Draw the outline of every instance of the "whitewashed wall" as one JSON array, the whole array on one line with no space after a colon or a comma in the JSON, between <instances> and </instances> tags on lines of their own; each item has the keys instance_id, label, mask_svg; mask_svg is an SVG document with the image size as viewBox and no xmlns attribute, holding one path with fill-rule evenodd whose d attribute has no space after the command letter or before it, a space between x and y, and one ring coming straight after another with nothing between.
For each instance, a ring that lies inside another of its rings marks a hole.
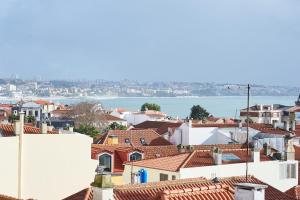
<instances>
[{"instance_id":1,"label":"whitewashed wall","mask_svg":"<svg viewBox=\"0 0 300 200\"><path fill-rule=\"evenodd\" d=\"M18 193L18 182L17 184L18 178L18 137L0 137L0 159L1 157L0 166L0 194L4 194L10 196L17 197Z\"/></svg>"},{"instance_id":2,"label":"whitewashed wall","mask_svg":"<svg viewBox=\"0 0 300 200\"><path fill-rule=\"evenodd\" d=\"M182 124L179 128L176 129L170 139L170 142L177 145L181 143L181 139L183 145L198 145L202 144L206 145L211 144L227 144L231 141L229 132L228 134L217 130L219 129L215 127L203 127L193 128L188 126L190 125L186 124Z\"/></svg>"},{"instance_id":3,"label":"whitewashed wall","mask_svg":"<svg viewBox=\"0 0 300 200\"><path fill-rule=\"evenodd\" d=\"M30 198L48 200L62 199L83 189L89 186L94 177L95 166L97 165L97 161L91 159L91 146L92 140L90 137L80 134L62 134L58 135L42 134L35 135L23 134L22 175L22 198L26 199ZM0 138L1 165L0 166L0 186L5 185L5 187L0 187L0 193L12 196L17 197L17 166L18 152L18 137L14 137L10 138ZM11 139L11 142L3 142L9 139ZM2 143L6 143L6 145L2 145ZM5 172L6 175L1 175ZM7 163L4 165L1 163Z\"/></svg>"},{"instance_id":4,"label":"whitewashed wall","mask_svg":"<svg viewBox=\"0 0 300 200\"><path fill-rule=\"evenodd\" d=\"M179 172L174 172L163 170L154 169L142 167L134 166L132 168L132 172L135 173L137 173L140 169L144 169L147 171L148 175L148 182L156 182L160 181L160 173L167 174L168 176L168 180L172 180L172 175L175 175L177 180L178 178L179 180ZM124 184L128 184L131 183L131 165L129 164L127 165L125 165L124 172L123 171L123 176Z\"/></svg>"},{"instance_id":5,"label":"whitewashed wall","mask_svg":"<svg viewBox=\"0 0 300 200\"><path fill-rule=\"evenodd\" d=\"M257 163L249 162L249 174L254 176L260 180L284 192L292 187L296 186L298 183L298 170L296 170L296 179L280 179L279 176L280 173L279 168L279 164L286 163L296 163L298 168L298 161L288 161L284 162L280 161L267 161L263 162L255 162ZM180 169L180 179L186 178L201 177L205 177L210 179L214 177L214 176L218 177L245 176L246 163L241 163L239 164L217 165L204 167L184 168Z\"/></svg>"}]
</instances>

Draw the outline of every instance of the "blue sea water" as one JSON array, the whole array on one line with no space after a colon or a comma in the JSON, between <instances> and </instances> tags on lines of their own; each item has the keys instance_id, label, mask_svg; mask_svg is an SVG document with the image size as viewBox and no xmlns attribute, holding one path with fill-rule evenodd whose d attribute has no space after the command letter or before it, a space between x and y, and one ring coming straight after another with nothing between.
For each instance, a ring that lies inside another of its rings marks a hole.
<instances>
[{"instance_id":1,"label":"blue sea water","mask_svg":"<svg viewBox=\"0 0 300 200\"><path fill-rule=\"evenodd\" d=\"M209 96L207 97L141 97L133 97L103 98L102 97L96 98L61 98L49 99L55 102L65 103L69 104L73 103L77 103L83 101L93 101L100 102L106 109L123 108L133 111L140 109L141 105L146 102L159 104L161 106L161 110L171 116L175 117L184 118L188 116L190 112L191 107L198 104L202 106L209 112L213 115L219 117L232 117L239 116L239 110L247 106L247 96ZM250 96L250 105L259 104L274 104L293 105L297 98L296 96Z\"/></svg>"}]
</instances>

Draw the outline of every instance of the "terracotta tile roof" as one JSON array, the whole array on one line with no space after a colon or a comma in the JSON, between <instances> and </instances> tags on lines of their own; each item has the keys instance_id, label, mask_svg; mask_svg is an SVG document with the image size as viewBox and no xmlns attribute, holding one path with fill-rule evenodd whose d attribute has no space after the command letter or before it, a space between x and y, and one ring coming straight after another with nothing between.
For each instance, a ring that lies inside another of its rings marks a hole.
<instances>
[{"instance_id":1,"label":"terracotta tile roof","mask_svg":"<svg viewBox=\"0 0 300 200\"><path fill-rule=\"evenodd\" d=\"M170 171L179 171L180 168L189 168L194 167L209 166L214 165L213 159L210 150L196 150L190 153L185 153L177 155L165 157L144 160L133 162L133 165L143 167L163 170ZM223 159L222 164L225 164L242 163L246 162L247 158L247 149L222 149L222 154L232 154L238 157L241 160L224 161ZM268 161L272 159L263 154L263 151L261 151L260 158L261 161ZM251 155L249 150L248 161L252 160L251 159Z\"/></svg>"},{"instance_id":2,"label":"terracotta tile roof","mask_svg":"<svg viewBox=\"0 0 300 200\"><path fill-rule=\"evenodd\" d=\"M122 144L116 145L94 144L93 145L92 143L91 154L92 159L97 159L97 156L102 153L107 152L111 154L116 155L114 158L114 162L113 166L114 166L113 172L116 173L123 172L124 168L123 164L128 161L128 156L124 157L124 151L127 155L130 153L134 151L138 151L142 153L143 153L144 159L152 159L161 157L165 157L177 155L179 154L178 150L176 145L153 146L144 146L132 147L128 145ZM214 146L221 147L219 148L236 149L242 148L245 146L236 144L231 144L229 145L195 145L194 148L196 150L209 150ZM119 155L123 153L122 157Z\"/></svg>"},{"instance_id":3,"label":"terracotta tile roof","mask_svg":"<svg viewBox=\"0 0 300 200\"><path fill-rule=\"evenodd\" d=\"M69 117L70 116L70 112L72 112L68 109L57 109L59 110L55 110L51 112L51 115L54 117L61 117L59 118L65 117Z\"/></svg>"},{"instance_id":4,"label":"terracotta tile roof","mask_svg":"<svg viewBox=\"0 0 300 200\"><path fill-rule=\"evenodd\" d=\"M147 168L164 170L168 171L172 171L174 172L178 171L185 162L189 158L190 154L188 153L182 153L184 154L179 154L174 156L164 157L151 159L147 159L139 161L136 161L132 163L135 166L145 167Z\"/></svg>"},{"instance_id":5,"label":"terracotta tile roof","mask_svg":"<svg viewBox=\"0 0 300 200\"><path fill-rule=\"evenodd\" d=\"M143 122L134 126L135 128L140 129L155 129L157 133L161 134L160 135L165 133L168 132L168 128L172 128L181 126L182 124L182 122L177 122L159 121L147 121Z\"/></svg>"},{"instance_id":6,"label":"terracotta tile roof","mask_svg":"<svg viewBox=\"0 0 300 200\"><path fill-rule=\"evenodd\" d=\"M14 125L10 124L0 124L0 132L2 135L2 136L6 137L15 136L14 129ZM24 134L40 134L40 129L32 126L28 126L24 125ZM56 130L52 131L48 131L48 134L58 134L58 131L54 131Z\"/></svg>"},{"instance_id":7,"label":"terracotta tile roof","mask_svg":"<svg viewBox=\"0 0 300 200\"><path fill-rule=\"evenodd\" d=\"M183 168L197 167L204 166L209 166L213 165L213 159L210 151L204 151L198 150L200 151L195 151L192 153L187 161L182 167ZM240 160L234 161L222 161L222 164L245 163L243 162L246 162L248 156L248 161L251 161L251 153L249 150L249 155L247 156L247 149L225 149L227 150L222 150L222 153L225 154L232 154L240 158ZM270 161L271 159L263 154L263 151L261 151L260 156L260 160L263 161Z\"/></svg>"},{"instance_id":8,"label":"terracotta tile roof","mask_svg":"<svg viewBox=\"0 0 300 200\"><path fill-rule=\"evenodd\" d=\"M289 135L290 133L290 132L283 129L278 128L274 128L273 125L269 124L263 124L253 123L248 125L250 126L250 127L259 131L264 132L262 133L274 134L285 135Z\"/></svg>"},{"instance_id":9,"label":"terracotta tile roof","mask_svg":"<svg viewBox=\"0 0 300 200\"><path fill-rule=\"evenodd\" d=\"M297 137L300 137L300 125L296 125L295 130L294 132Z\"/></svg>"},{"instance_id":10,"label":"terracotta tile roof","mask_svg":"<svg viewBox=\"0 0 300 200\"><path fill-rule=\"evenodd\" d=\"M115 200L142 200L146 199L151 200L161 200L165 194L169 195L170 199L175 200L186 199L184 200L203 199L203 200L210 199L226 199L234 200L234 193L227 190L233 191L234 185L238 183L242 183L246 182L246 177L232 177L228 178L225 178L219 179L219 183L215 183L211 180L206 180L202 178L186 179L182 179L174 181L163 181L154 183L140 184L126 185L118 186L114 188ZM266 191L265 200L290 200L294 199L276 189L271 186L267 186ZM248 178L248 182L252 183L261 184L266 184L250 175ZM207 196L207 193L204 192L205 189L211 189L212 196ZM200 188L203 192L199 193ZM231 194L230 198L226 195ZM177 199L175 194L179 195ZM220 196L214 196L218 194ZM225 188L228 186L230 188Z\"/></svg>"},{"instance_id":11,"label":"terracotta tile roof","mask_svg":"<svg viewBox=\"0 0 300 200\"><path fill-rule=\"evenodd\" d=\"M297 186L296 186L292 188L285 192L286 194L295 199L298 200L300 199L300 185L299 185Z\"/></svg>"},{"instance_id":12,"label":"terracotta tile roof","mask_svg":"<svg viewBox=\"0 0 300 200\"><path fill-rule=\"evenodd\" d=\"M72 195L68 197L63 199L64 200L92 200L93 198L93 193L91 188L86 188L86 189L79 191L79 192Z\"/></svg>"},{"instance_id":13,"label":"terracotta tile roof","mask_svg":"<svg viewBox=\"0 0 300 200\"><path fill-rule=\"evenodd\" d=\"M150 129L147 129L143 130L111 130L106 134L103 136L102 140L99 141L100 144L108 144L108 137L112 135L117 136L118 138L118 143L121 144L129 144L125 142L125 139L132 140L129 142L131 142L133 146L143 146L142 142L140 141L144 138L146 145L152 146L167 145L171 145L171 143L162 137L157 133L154 131Z\"/></svg>"},{"instance_id":14,"label":"terracotta tile roof","mask_svg":"<svg viewBox=\"0 0 300 200\"><path fill-rule=\"evenodd\" d=\"M234 189L228 185L222 184L214 184L216 185L198 187L194 188L186 188L179 190L164 190L161 195L161 199L164 200L172 200L193 199L215 199L230 200L234 200Z\"/></svg>"},{"instance_id":15,"label":"terracotta tile roof","mask_svg":"<svg viewBox=\"0 0 300 200\"><path fill-rule=\"evenodd\" d=\"M37 104L42 105L54 105L54 103L52 102L48 102L50 101L40 99L40 100L33 101Z\"/></svg>"},{"instance_id":16,"label":"terracotta tile roof","mask_svg":"<svg viewBox=\"0 0 300 200\"><path fill-rule=\"evenodd\" d=\"M98 118L99 120L106 121L125 121L125 120L115 116L105 113L101 114Z\"/></svg>"},{"instance_id":17,"label":"terracotta tile roof","mask_svg":"<svg viewBox=\"0 0 300 200\"><path fill-rule=\"evenodd\" d=\"M209 123L207 124L192 124L193 129L194 128L209 127L224 128L232 128L240 126L236 123L218 123L220 124L216 123Z\"/></svg>"}]
</instances>

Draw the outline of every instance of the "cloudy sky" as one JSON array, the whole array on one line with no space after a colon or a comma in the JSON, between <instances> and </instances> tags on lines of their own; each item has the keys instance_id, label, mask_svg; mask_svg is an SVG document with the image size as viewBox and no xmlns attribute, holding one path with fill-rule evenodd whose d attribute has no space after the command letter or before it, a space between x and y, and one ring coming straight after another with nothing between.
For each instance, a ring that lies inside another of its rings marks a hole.
<instances>
[{"instance_id":1,"label":"cloudy sky","mask_svg":"<svg viewBox=\"0 0 300 200\"><path fill-rule=\"evenodd\" d=\"M300 85L299 73L300 67L300 0L294 0L80 0L0 0L0 77L8 77L15 74L27 79L39 77L46 79L96 79L117 80L128 79L146 81L182 81L251 83L275 85Z\"/></svg>"}]
</instances>

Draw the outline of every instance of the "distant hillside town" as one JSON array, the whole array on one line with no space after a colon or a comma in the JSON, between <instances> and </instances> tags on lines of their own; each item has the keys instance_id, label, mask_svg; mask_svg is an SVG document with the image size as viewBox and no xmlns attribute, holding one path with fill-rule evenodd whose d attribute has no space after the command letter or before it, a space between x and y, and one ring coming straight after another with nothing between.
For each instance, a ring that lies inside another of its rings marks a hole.
<instances>
[{"instance_id":1,"label":"distant hillside town","mask_svg":"<svg viewBox=\"0 0 300 200\"><path fill-rule=\"evenodd\" d=\"M56 96L69 97L103 96L112 97L163 97L198 96L244 96L245 94L244 85L240 84L230 84L226 83L222 84L214 83L186 82L142 82L126 80L120 81L107 81L103 80L87 81L69 81L59 80L45 81L25 80L13 78L8 79L0 79L0 97L20 98L33 97L52 97ZM253 96L295 96L300 92L300 87L252 85L251 92Z\"/></svg>"}]
</instances>

